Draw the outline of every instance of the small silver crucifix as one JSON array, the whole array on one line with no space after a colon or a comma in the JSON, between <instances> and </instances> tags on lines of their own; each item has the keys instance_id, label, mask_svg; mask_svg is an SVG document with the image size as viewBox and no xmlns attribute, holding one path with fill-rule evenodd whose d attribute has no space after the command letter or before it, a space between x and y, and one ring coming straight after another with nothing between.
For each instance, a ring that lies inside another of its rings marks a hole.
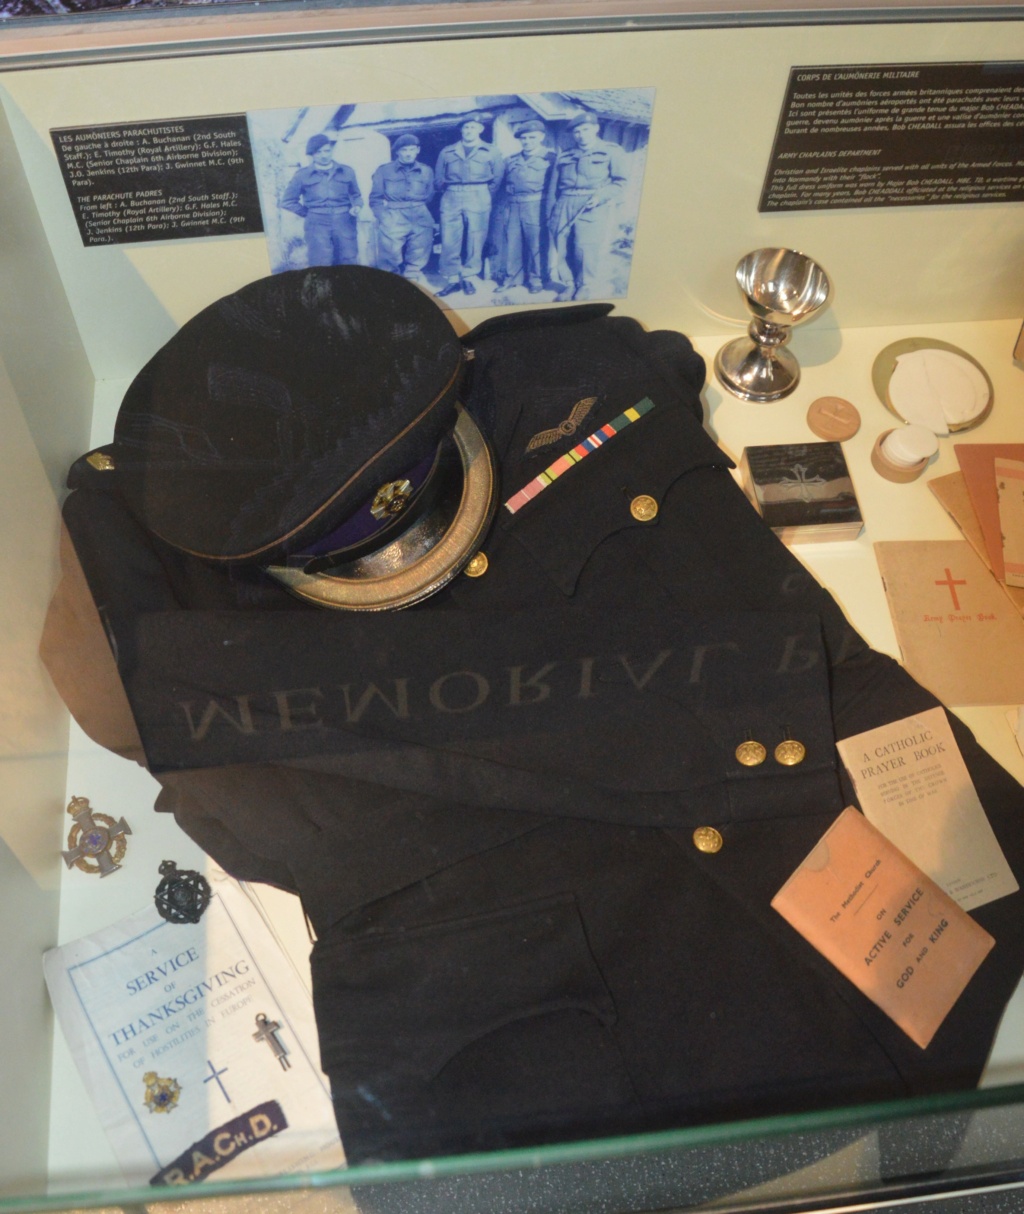
<instances>
[{"instance_id":1,"label":"small silver crucifix","mask_svg":"<svg viewBox=\"0 0 1024 1214\"><path fill-rule=\"evenodd\" d=\"M280 1023L270 1019L262 1012L257 1014L255 1018L258 1029L253 1035L253 1039L258 1042L263 1041L268 1043L274 1055L285 1070L289 1069L288 1050L281 1041L278 1035L281 1029Z\"/></svg>"}]
</instances>

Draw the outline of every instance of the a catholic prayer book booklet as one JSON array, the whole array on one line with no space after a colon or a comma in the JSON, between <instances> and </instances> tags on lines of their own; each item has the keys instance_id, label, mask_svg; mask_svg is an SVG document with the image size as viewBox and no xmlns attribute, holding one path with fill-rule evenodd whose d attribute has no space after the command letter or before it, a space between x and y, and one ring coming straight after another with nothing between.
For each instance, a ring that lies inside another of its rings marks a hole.
<instances>
[{"instance_id":1,"label":"a catholic prayer book booklet","mask_svg":"<svg viewBox=\"0 0 1024 1214\"><path fill-rule=\"evenodd\" d=\"M44 972L58 1021L127 1182L161 1186L190 1183L208 1178L240 1179L344 1166L327 1082L319 1067L312 999L296 971L242 887L222 873L211 878L213 896L199 924L169 923L151 906L103 930L45 953Z\"/></svg>"},{"instance_id":2,"label":"a catholic prayer book booklet","mask_svg":"<svg viewBox=\"0 0 1024 1214\"><path fill-rule=\"evenodd\" d=\"M993 938L856 810L848 806L770 903L802 936L921 1047L926 1047L994 944Z\"/></svg>"},{"instance_id":3,"label":"a catholic prayer book booklet","mask_svg":"<svg viewBox=\"0 0 1024 1214\"><path fill-rule=\"evenodd\" d=\"M863 520L841 445L837 441L801 444L777 444L746 447L741 455L740 468L743 487L754 506L784 543L821 542L856 538L863 526Z\"/></svg>"},{"instance_id":4,"label":"a catholic prayer book booklet","mask_svg":"<svg viewBox=\"0 0 1024 1214\"><path fill-rule=\"evenodd\" d=\"M964 909L974 909L1019 889L977 795L943 707L936 708L839 741L838 751L855 787L860 805L867 819Z\"/></svg>"},{"instance_id":5,"label":"a catholic prayer book booklet","mask_svg":"<svg viewBox=\"0 0 1024 1214\"><path fill-rule=\"evenodd\" d=\"M884 541L873 545L906 670L940 699L951 706L984 705L1014 705L1024 703L1024 621L968 541Z\"/></svg>"}]
</instances>

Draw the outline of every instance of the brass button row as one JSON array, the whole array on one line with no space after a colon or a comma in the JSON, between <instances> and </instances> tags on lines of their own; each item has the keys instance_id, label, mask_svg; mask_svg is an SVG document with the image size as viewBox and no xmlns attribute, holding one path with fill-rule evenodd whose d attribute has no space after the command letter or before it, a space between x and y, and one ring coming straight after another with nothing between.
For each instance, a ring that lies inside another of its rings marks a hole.
<instances>
[{"instance_id":1,"label":"brass button row","mask_svg":"<svg viewBox=\"0 0 1024 1214\"><path fill-rule=\"evenodd\" d=\"M806 748L801 742L791 739L785 739L776 746L773 753L776 762L784 766L795 766L802 762L806 755ZM767 758L767 749L759 742L748 739L736 747L735 756L739 763L747 767L759 766Z\"/></svg>"},{"instance_id":2,"label":"brass button row","mask_svg":"<svg viewBox=\"0 0 1024 1214\"><path fill-rule=\"evenodd\" d=\"M806 748L801 742L788 738L775 746L774 759L782 766L794 766L802 762L806 755ZM716 828L709 826L700 826L693 833L693 843L700 852L707 854L715 854L722 849L724 842L723 836ZM735 757L743 766L754 767L764 762L767 756L767 750L764 745L754 739L748 739L735 748Z\"/></svg>"}]
</instances>

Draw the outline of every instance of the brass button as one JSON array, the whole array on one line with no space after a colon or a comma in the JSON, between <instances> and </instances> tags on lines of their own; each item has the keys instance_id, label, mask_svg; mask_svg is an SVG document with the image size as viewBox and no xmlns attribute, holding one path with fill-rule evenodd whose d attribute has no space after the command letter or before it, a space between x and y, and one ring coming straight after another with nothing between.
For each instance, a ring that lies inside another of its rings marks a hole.
<instances>
[{"instance_id":1,"label":"brass button","mask_svg":"<svg viewBox=\"0 0 1024 1214\"><path fill-rule=\"evenodd\" d=\"M657 515L659 507L657 501L649 495L641 494L633 498L630 504L630 514L639 521L650 521Z\"/></svg>"},{"instance_id":2,"label":"brass button","mask_svg":"<svg viewBox=\"0 0 1024 1214\"><path fill-rule=\"evenodd\" d=\"M486 554L482 551L478 551L470 560L466 566L464 571L467 577L476 578L481 576L487 571L489 564Z\"/></svg>"},{"instance_id":3,"label":"brass button","mask_svg":"<svg viewBox=\"0 0 1024 1214\"><path fill-rule=\"evenodd\" d=\"M798 741L787 739L782 742L775 748L774 755L775 759L779 764L787 766L795 766L802 762L806 755L806 747Z\"/></svg>"},{"instance_id":4,"label":"brass button","mask_svg":"<svg viewBox=\"0 0 1024 1214\"><path fill-rule=\"evenodd\" d=\"M115 464L113 458L102 452L97 451L90 454L86 457L86 461L97 471L107 471L114 470Z\"/></svg>"},{"instance_id":5,"label":"brass button","mask_svg":"<svg viewBox=\"0 0 1024 1214\"><path fill-rule=\"evenodd\" d=\"M696 829L693 833L693 842L698 850L707 854L714 854L721 850L724 841L720 832L713 827L703 826Z\"/></svg>"},{"instance_id":6,"label":"brass button","mask_svg":"<svg viewBox=\"0 0 1024 1214\"><path fill-rule=\"evenodd\" d=\"M766 748L759 742L752 740L747 740L739 745L735 751L735 756L739 763L748 767L758 766L765 761L767 754Z\"/></svg>"}]
</instances>

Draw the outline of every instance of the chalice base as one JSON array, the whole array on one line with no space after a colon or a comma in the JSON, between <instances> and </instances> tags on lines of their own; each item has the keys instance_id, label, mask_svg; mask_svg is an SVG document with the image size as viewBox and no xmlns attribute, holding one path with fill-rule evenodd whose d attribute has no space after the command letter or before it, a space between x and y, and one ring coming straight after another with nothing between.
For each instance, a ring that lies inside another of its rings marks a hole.
<instances>
[{"instance_id":1,"label":"chalice base","mask_svg":"<svg viewBox=\"0 0 1024 1214\"><path fill-rule=\"evenodd\" d=\"M797 360L788 350L778 347L763 347L747 337L740 337L726 344L718 352L715 359L716 376L724 388L732 394L742 399L755 402L772 402L788 395L799 385L800 369Z\"/></svg>"}]
</instances>

